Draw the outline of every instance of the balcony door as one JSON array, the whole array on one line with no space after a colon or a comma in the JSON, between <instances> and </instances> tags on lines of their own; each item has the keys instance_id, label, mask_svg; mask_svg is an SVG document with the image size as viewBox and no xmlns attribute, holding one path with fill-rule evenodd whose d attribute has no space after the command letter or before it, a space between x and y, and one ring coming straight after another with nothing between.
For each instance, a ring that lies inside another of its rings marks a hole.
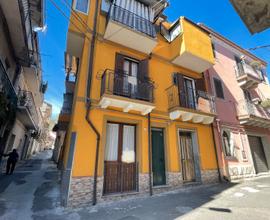
<instances>
[{"instance_id":1,"label":"balcony door","mask_svg":"<svg viewBox=\"0 0 270 220\"><path fill-rule=\"evenodd\" d=\"M124 68L123 66L124 72L124 78L123 89L127 94L129 97L136 98L138 90L138 74L139 64L137 61L126 58L124 60Z\"/></svg>"},{"instance_id":2,"label":"balcony door","mask_svg":"<svg viewBox=\"0 0 270 220\"><path fill-rule=\"evenodd\" d=\"M137 174L136 157L136 148L135 137L136 129L135 125L124 124L118 123L107 123L107 130L105 151L104 172L104 186L103 190L104 194L119 193L134 191L136 190L136 178Z\"/></svg>"},{"instance_id":3,"label":"balcony door","mask_svg":"<svg viewBox=\"0 0 270 220\"><path fill-rule=\"evenodd\" d=\"M177 81L179 94L179 98L180 106L186 108L196 109L196 102L197 104L196 95L195 83L194 79L187 77L181 74L177 74Z\"/></svg>"}]
</instances>

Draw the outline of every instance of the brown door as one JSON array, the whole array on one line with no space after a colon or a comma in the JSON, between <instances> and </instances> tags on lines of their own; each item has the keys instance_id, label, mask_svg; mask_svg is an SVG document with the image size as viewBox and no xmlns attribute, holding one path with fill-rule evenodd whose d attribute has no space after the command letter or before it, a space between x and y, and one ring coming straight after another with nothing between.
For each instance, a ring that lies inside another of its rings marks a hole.
<instances>
[{"instance_id":1,"label":"brown door","mask_svg":"<svg viewBox=\"0 0 270 220\"><path fill-rule=\"evenodd\" d=\"M107 126L106 147L105 150L104 175L104 194L117 193L134 191L136 190L137 168L136 164L135 129L136 128L134 125L130 125L117 123L108 123Z\"/></svg>"},{"instance_id":2,"label":"brown door","mask_svg":"<svg viewBox=\"0 0 270 220\"><path fill-rule=\"evenodd\" d=\"M193 151L192 136L191 132L179 132L180 141L181 159L182 170L183 176L183 180L187 182L191 182L195 181L195 173L194 156Z\"/></svg>"},{"instance_id":3,"label":"brown door","mask_svg":"<svg viewBox=\"0 0 270 220\"><path fill-rule=\"evenodd\" d=\"M254 165L255 167L256 173L267 172L268 172L268 168L269 170L267 163L264 150L263 147L262 142L260 137L252 136L248 136L250 147L252 153Z\"/></svg>"}]
</instances>

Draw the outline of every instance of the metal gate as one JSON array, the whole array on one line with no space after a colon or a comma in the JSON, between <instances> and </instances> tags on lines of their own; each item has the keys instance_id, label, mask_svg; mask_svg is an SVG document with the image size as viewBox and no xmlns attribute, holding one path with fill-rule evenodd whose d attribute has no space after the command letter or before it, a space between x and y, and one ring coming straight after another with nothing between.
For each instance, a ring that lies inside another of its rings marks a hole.
<instances>
[{"instance_id":1,"label":"metal gate","mask_svg":"<svg viewBox=\"0 0 270 220\"><path fill-rule=\"evenodd\" d=\"M268 166L265 154L262 143L261 137L253 136L248 136L250 147L252 154L254 164L256 172L256 173L267 172L268 172Z\"/></svg>"}]
</instances>

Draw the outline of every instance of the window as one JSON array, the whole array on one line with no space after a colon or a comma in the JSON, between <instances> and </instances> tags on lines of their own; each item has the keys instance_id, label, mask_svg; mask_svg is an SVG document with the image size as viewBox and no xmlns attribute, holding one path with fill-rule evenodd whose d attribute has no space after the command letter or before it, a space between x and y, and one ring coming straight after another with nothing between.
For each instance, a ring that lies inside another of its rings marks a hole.
<instances>
[{"instance_id":1,"label":"window","mask_svg":"<svg viewBox=\"0 0 270 220\"><path fill-rule=\"evenodd\" d=\"M228 131L223 131L222 135L222 139L223 145L225 156L230 157L232 157L234 153L233 154L234 149L232 148L234 148L233 137L232 133Z\"/></svg>"},{"instance_id":2,"label":"window","mask_svg":"<svg viewBox=\"0 0 270 220\"><path fill-rule=\"evenodd\" d=\"M224 94L223 90L222 81L216 78L214 78L214 83L216 95L216 97L223 99L224 99Z\"/></svg>"},{"instance_id":3,"label":"window","mask_svg":"<svg viewBox=\"0 0 270 220\"><path fill-rule=\"evenodd\" d=\"M75 10L77 10L83 13L87 14L88 12L89 0L74 0L74 6Z\"/></svg>"},{"instance_id":4,"label":"window","mask_svg":"<svg viewBox=\"0 0 270 220\"><path fill-rule=\"evenodd\" d=\"M214 58L216 58L216 52L214 43L212 43L212 47L213 53Z\"/></svg>"}]
</instances>

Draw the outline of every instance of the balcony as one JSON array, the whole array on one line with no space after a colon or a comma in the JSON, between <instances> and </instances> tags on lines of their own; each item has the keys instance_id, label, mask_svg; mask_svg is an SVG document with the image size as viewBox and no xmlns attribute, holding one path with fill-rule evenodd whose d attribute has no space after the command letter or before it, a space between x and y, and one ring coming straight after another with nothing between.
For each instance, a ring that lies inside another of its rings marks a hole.
<instances>
[{"instance_id":1,"label":"balcony","mask_svg":"<svg viewBox=\"0 0 270 220\"><path fill-rule=\"evenodd\" d=\"M32 93L33 92L22 90L20 90L18 96L17 115L18 119L22 122L27 129L39 130L38 129L38 124L39 120L37 111Z\"/></svg>"},{"instance_id":2,"label":"balcony","mask_svg":"<svg viewBox=\"0 0 270 220\"><path fill-rule=\"evenodd\" d=\"M270 128L270 113L268 109L264 108L259 104L256 104L256 105L250 101L246 100L241 100L237 105L238 118L241 124L251 126L266 128Z\"/></svg>"},{"instance_id":3,"label":"balcony","mask_svg":"<svg viewBox=\"0 0 270 220\"><path fill-rule=\"evenodd\" d=\"M247 63L243 61L242 61L235 66L235 71L238 83L241 88L246 89L251 89L257 87L259 83L261 83L263 79L262 72L258 68L254 67Z\"/></svg>"},{"instance_id":4,"label":"balcony","mask_svg":"<svg viewBox=\"0 0 270 220\"><path fill-rule=\"evenodd\" d=\"M140 16L132 12L114 4L112 4L108 16L106 31L105 30L104 38L119 44L147 54L151 53L154 48L157 44L156 33L154 25L151 21Z\"/></svg>"},{"instance_id":5,"label":"balcony","mask_svg":"<svg viewBox=\"0 0 270 220\"><path fill-rule=\"evenodd\" d=\"M2 93L10 102L11 103L13 108L16 109L17 103L17 95L15 90L3 66L1 60L0 62L0 93Z\"/></svg>"},{"instance_id":6,"label":"balcony","mask_svg":"<svg viewBox=\"0 0 270 220\"><path fill-rule=\"evenodd\" d=\"M105 109L109 107L113 107L123 109L123 112L135 111L140 112L143 116L149 113L156 107L153 103L153 96L154 84L149 78L142 79L124 74L123 71L105 70L101 78L101 98L99 103L100 107Z\"/></svg>"},{"instance_id":7,"label":"balcony","mask_svg":"<svg viewBox=\"0 0 270 220\"><path fill-rule=\"evenodd\" d=\"M216 114L215 108L214 97L211 96L204 92L195 90L191 88L182 90L179 90L177 86L173 85L167 89L169 111L169 115L171 120L175 120L181 118L182 121L191 121L194 123L201 123L207 125L212 123Z\"/></svg>"},{"instance_id":8,"label":"balcony","mask_svg":"<svg viewBox=\"0 0 270 220\"><path fill-rule=\"evenodd\" d=\"M168 56L172 63L185 68L196 72L201 73L213 66L215 61L214 58L210 35L201 28L195 24L183 17L182 17L168 29L162 26L161 29L161 33L170 43L167 48L161 49L154 52L166 54L166 58Z\"/></svg>"},{"instance_id":9,"label":"balcony","mask_svg":"<svg viewBox=\"0 0 270 220\"><path fill-rule=\"evenodd\" d=\"M64 102L61 110L61 114L63 114L70 115L72 110L73 98L73 94L71 93L65 93L64 96Z\"/></svg>"}]
</instances>

